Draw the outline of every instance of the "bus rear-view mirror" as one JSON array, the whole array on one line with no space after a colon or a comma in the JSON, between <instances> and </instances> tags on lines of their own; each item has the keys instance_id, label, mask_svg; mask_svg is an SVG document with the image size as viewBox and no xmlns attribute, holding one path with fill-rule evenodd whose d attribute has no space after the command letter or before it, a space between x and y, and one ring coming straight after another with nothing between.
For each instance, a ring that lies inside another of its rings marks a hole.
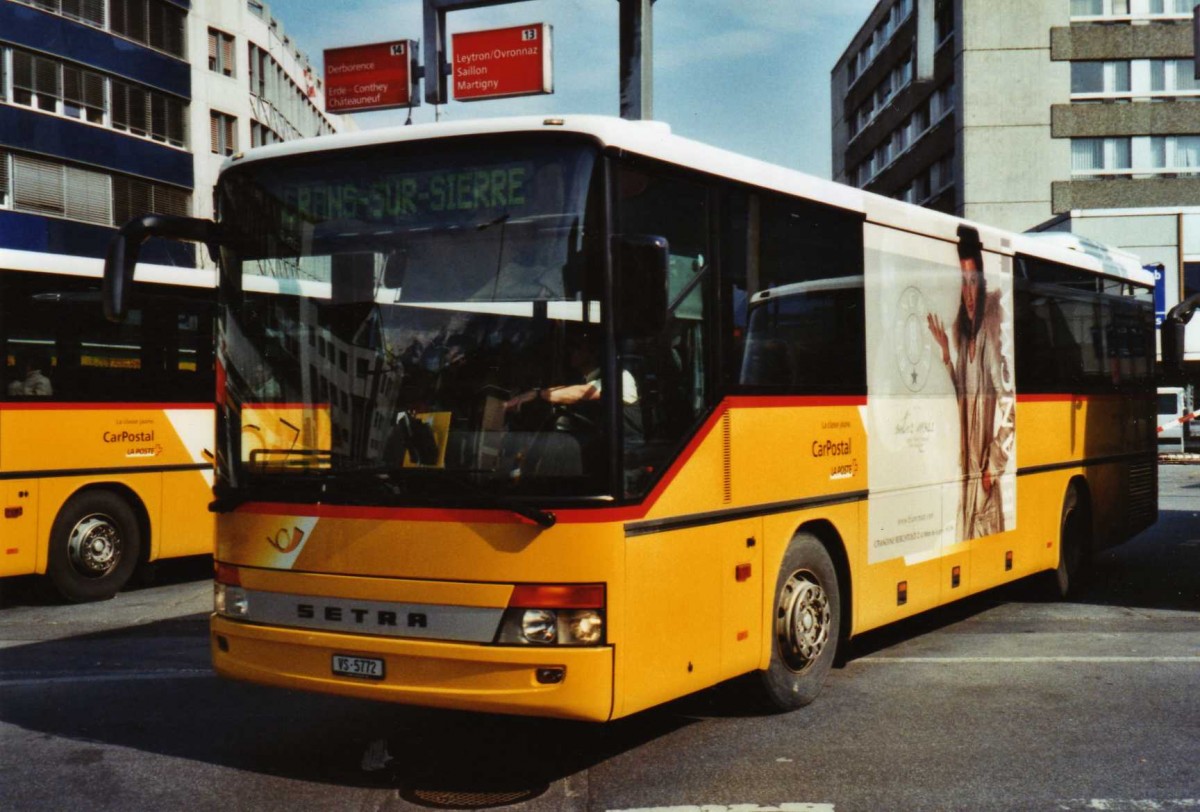
<instances>
[{"instance_id":1,"label":"bus rear-view mirror","mask_svg":"<svg viewBox=\"0 0 1200 812\"><path fill-rule=\"evenodd\" d=\"M617 313L619 333L625 337L652 336L662 331L666 323L668 305L669 247L665 236L631 235L620 238L618 258L620 266Z\"/></svg>"},{"instance_id":2,"label":"bus rear-view mirror","mask_svg":"<svg viewBox=\"0 0 1200 812\"><path fill-rule=\"evenodd\" d=\"M1164 382L1181 381L1183 376L1183 364L1185 348L1185 337L1186 327L1200 304L1200 294L1195 294L1170 309L1162 322L1160 334L1162 367Z\"/></svg>"},{"instance_id":3,"label":"bus rear-view mirror","mask_svg":"<svg viewBox=\"0 0 1200 812\"><path fill-rule=\"evenodd\" d=\"M105 315L111 321L118 322L123 320L127 312L129 292L138 261L142 243L152 237L204 243L211 248L216 244L218 234L216 222L206 219L155 214L148 214L127 222L111 240L105 259L102 294Z\"/></svg>"}]
</instances>

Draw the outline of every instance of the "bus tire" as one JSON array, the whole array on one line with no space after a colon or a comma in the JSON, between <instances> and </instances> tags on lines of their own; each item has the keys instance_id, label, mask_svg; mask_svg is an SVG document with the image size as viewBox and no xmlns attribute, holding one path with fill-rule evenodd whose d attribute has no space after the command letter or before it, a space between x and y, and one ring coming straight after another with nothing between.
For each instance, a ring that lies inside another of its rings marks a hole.
<instances>
[{"instance_id":1,"label":"bus tire","mask_svg":"<svg viewBox=\"0 0 1200 812\"><path fill-rule=\"evenodd\" d=\"M758 673L761 697L770 711L790 711L811 703L819 693L834 661L841 630L841 600L838 576L832 559L822 543L810 533L799 533L792 539L782 561L774 597L771 628L772 650L769 668Z\"/></svg>"},{"instance_id":2,"label":"bus tire","mask_svg":"<svg viewBox=\"0 0 1200 812\"><path fill-rule=\"evenodd\" d=\"M1089 537L1088 528L1091 518L1086 501L1080 494L1079 489L1075 483L1070 483L1065 494L1060 524L1059 562L1054 573L1053 587L1058 598L1065 598L1078 592L1089 547Z\"/></svg>"},{"instance_id":3,"label":"bus tire","mask_svg":"<svg viewBox=\"0 0 1200 812\"><path fill-rule=\"evenodd\" d=\"M110 599L128 582L138 562L141 544L140 532L134 512L126 501L115 493L107 490L92 490L80 493L68 500L57 516L51 530L47 575L59 595L69 602L79 603Z\"/></svg>"}]
</instances>

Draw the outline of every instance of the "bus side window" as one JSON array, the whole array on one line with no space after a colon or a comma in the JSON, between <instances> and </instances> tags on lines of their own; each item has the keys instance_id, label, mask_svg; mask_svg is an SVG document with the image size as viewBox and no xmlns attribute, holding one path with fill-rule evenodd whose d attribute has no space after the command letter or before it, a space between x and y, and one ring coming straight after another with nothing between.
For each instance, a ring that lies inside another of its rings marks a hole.
<instances>
[{"instance_id":1,"label":"bus side window","mask_svg":"<svg viewBox=\"0 0 1200 812\"><path fill-rule=\"evenodd\" d=\"M740 376L744 351L750 295L754 291L757 278L757 254L750 251L751 244L757 249L758 207L758 196L736 188L728 191L721 201L720 261L721 355L722 379L727 387L736 384Z\"/></svg>"},{"instance_id":2,"label":"bus side window","mask_svg":"<svg viewBox=\"0 0 1200 812\"><path fill-rule=\"evenodd\" d=\"M62 353L55 340L64 320L60 316L59 300L52 286L47 288L45 276L12 272L4 275L4 313L0 315L5 349L2 394L10 399L62 399L61 373L63 365Z\"/></svg>"},{"instance_id":3,"label":"bus side window","mask_svg":"<svg viewBox=\"0 0 1200 812\"><path fill-rule=\"evenodd\" d=\"M866 369L862 218L855 214L805 200L770 195L752 198L746 225L746 263L749 295L762 294L748 314L742 366L737 384L781 392L857 394L866 391Z\"/></svg>"}]
</instances>

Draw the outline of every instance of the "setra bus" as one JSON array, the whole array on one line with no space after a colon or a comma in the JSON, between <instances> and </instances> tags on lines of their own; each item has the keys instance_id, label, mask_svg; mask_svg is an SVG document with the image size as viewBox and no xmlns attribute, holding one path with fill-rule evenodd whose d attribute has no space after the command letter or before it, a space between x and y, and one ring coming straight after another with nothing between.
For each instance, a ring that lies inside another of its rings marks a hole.
<instances>
[{"instance_id":1,"label":"setra bus","mask_svg":"<svg viewBox=\"0 0 1200 812\"><path fill-rule=\"evenodd\" d=\"M815 698L839 648L852 636L1023 576L1045 572L1065 592L1087 554L1124 540L1156 520L1153 283L1135 261L988 228L691 142L658 123L583 116L416 125L271 146L230 158L217 184L218 222L161 218L133 223L109 255L107 307L118 318L137 243L148 233L206 242L219 249L216 593L210 645L218 673L263 684L445 708L607 721L740 676L773 708L794 709Z\"/></svg>"},{"instance_id":2,"label":"setra bus","mask_svg":"<svg viewBox=\"0 0 1200 812\"><path fill-rule=\"evenodd\" d=\"M0 393L0 490L5 508L0 576L43 574L61 597L74 602L107 599L124 586L139 565L171 557L212 553L213 519L206 507L211 500L213 432L215 273L192 269L143 264L132 288L128 316L119 326L104 319L100 309L101 261L5 249L0 274L0 350L5 375Z\"/></svg>"}]
</instances>

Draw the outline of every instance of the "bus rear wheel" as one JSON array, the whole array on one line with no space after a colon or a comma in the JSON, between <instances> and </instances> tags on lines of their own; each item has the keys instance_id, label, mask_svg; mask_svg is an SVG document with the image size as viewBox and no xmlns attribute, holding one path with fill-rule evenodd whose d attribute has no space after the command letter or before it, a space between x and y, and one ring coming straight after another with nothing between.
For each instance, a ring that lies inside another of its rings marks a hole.
<instances>
[{"instance_id":1,"label":"bus rear wheel","mask_svg":"<svg viewBox=\"0 0 1200 812\"><path fill-rule=\"evenodd\" d=\"M110 491L97 490L84 492L70 499L63 507L52 526L47 574L58 594L68 601L78 603L109 599L128 582L138 562L141 543L138 525L133 511L125 500Z\"/></svg>"},{"instance_id":2,"label":"bus rear wheel","mask_svg":"<svg viewBox=\"0 0 1200 812\"><path fill-rule=\"evenodd\" d=\"M1058 597L1064 598L1077 593L1081 584L1084 567L1089 548L1089 529L1091 518L1086 500L1082 497L1076 484L1072 483L1068 487L1064 499L1060 528L1059 562L1054 574L1054 587Z\"/></svg>"},{"instance_id":3,"label":"bus rear wheel","mask_svg":"<svg viewBox=\"0 0 1200 812\"><path fill-rule=\"evenodd\" d=\"M814 535L802 533L793 538L783 559L777 581L772 622L772 652L770 666L759 674L760 694L769 710L790 711L811 703L818 695L833 663L841 631L841 607L839 583L836 568L825 546Z\"/></svg>"}]
</instances>

